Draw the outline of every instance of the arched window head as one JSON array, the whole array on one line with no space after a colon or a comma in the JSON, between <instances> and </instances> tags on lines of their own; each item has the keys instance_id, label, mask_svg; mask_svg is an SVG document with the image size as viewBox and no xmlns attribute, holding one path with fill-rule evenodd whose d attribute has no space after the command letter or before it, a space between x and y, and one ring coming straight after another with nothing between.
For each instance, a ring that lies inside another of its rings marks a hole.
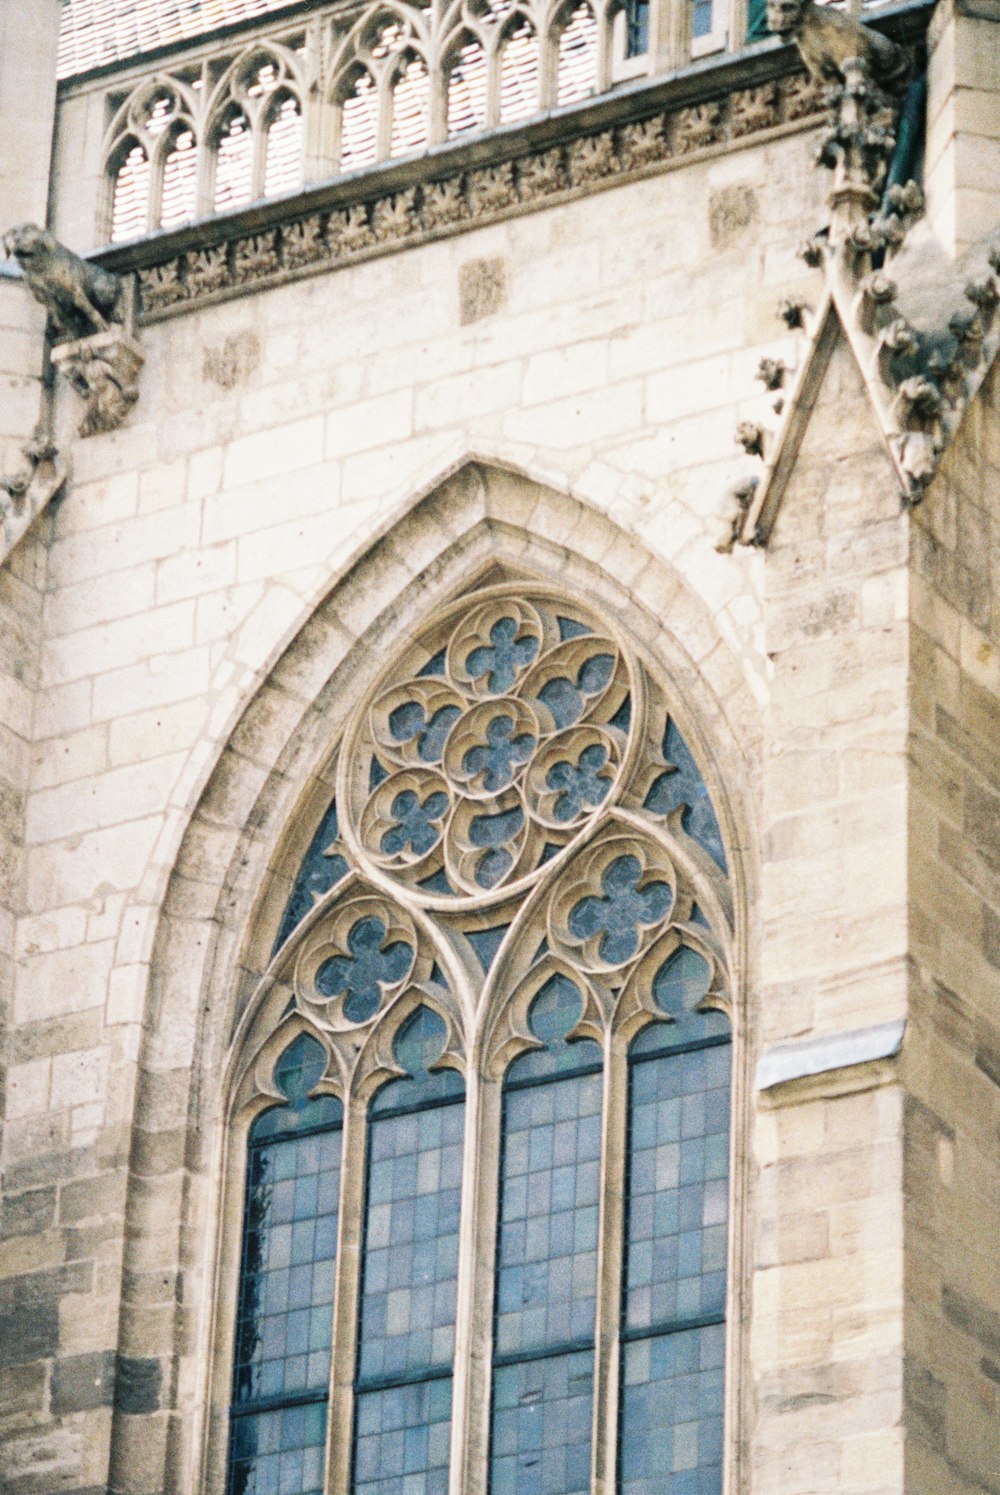
<instances>
[{"instance_id":1,"label":"arched window head","mask_svg":"<svg viewBox=\"0 0 1000 1495\"><path fill-rule=\"evenodd\" d=\"M269 970L242 1030L235 1114L257 1116L250 1130L242 1271L228 1419L230 1492L271 1489L268 1459L286 1457L300 1488L312 1491L322 1443L322 1490L347 1495L444 1492L457 1481L468 1495L587 1495L597 1481L623 1495L689 1491L721 1495L729 1201L731 898L719 820L666 681L620 625L548 584L499 580L450 603L393 651L393 663L349 720L330 724L336 797L306 833ZM293 1308L266 1282L278 1176L293 1145L341 1136L339 1255L320 1255L323 1296ZM289 1024L306 1025L290 1046L279 1041ZM265 1360L273 1399L261 1401ZM297 1348L306 1327L317 1348Z\"/></svg>"}]
</instances>

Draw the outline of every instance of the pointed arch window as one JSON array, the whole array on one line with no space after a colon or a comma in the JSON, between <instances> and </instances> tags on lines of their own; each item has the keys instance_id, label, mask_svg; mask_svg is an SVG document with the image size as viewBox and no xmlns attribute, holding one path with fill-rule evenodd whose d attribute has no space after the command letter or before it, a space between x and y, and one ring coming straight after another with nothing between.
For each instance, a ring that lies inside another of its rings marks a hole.
<instances>
[{"instance_id":1,"label":"pointed arch window","mask_svg":"<svg viewBox=\"0 0 1000 1495\"><path fill-rule=\"evenodd\" d=\"M583 1495L596 1487L624 1495L721 1495L730 1197L732 899L717 813L663 682L631 638L586 605L539 583L502 582L455 601L410 642L334 746L336 793L303 845L266 979L246 1018L235 1060L235 1116L250 1117L237 1316L219 1425L229 1428L228 1495L302 1495L442 1495L457 1483L469 1495ZM304 1263L282 1256L288 1241L315 1240L306 1302ZM330 1187L339 1179L339 1228L331 1241Z\"/></svg>"}]
</instances>

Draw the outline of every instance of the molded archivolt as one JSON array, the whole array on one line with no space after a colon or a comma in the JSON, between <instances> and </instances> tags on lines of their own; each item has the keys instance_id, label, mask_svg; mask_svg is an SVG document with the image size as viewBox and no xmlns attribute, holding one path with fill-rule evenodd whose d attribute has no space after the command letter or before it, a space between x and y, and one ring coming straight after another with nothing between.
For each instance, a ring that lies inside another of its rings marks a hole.
<instances>
[{"instance_id":1,"label":"molded archivolt","mask_svg":"<svg viewBox=\"0 0 1000 1495\"><path fill-rule=\"evenodd\" d=\"M371 1087L396 1072L392 1036L420 1001L443 1020L450 1035L442 1062L462 1068L461 1040L470 1020L469 938L434 921L436 860L465 876L469 929L497 922L477 912L476 861L462 863L460 835L450 853L427 851L431 884L402 913L390 897L395 860L414 884L420 880L393 831L401 823L357 777L358 741L346 741L337 766L338 735L369 706L364 732L377 734L395 708L375 687L431 628L453 636L457 599L471 591L529 599L528 627L545 632L547 600L559 595L613 628L618 663L593 675L595 711L577 723L579 758L612 783L634 761L660 761L663 729L631 745L616 696L636 690L635 660L664 693L672 719L699 764L719 818L728 866L728 889L708 855L664 820L666 839L634 824L634 797L622 796L598 833L586 831L587 797L554 810L562 782L546 759L559 723L544 722L549 738L524 766L522 798L541 827L551 821L555 852L513 846L509 878L517 920L532 919L532 887L553 857L571 882L588 857L599 885L612 860L639 854L639 891L651 880L673 886L683 942L726 976L738 1031L744 1031L757 858L752 819L760 727L750 693L704 607L671 570L599 512L520 474L470 460L408 507L330 590L274 663L216 762L183 836L159 918L138 1076L119 1352L162 1362L164 1407L145 1416L114 1414L110 1487L117 1492L188 1491L196 1484L218 1308L228 1295L217 1279L219 1243L240 1229L226 1178L231 1116L241 1110L244 1124L274 1097L273 1060L301 1030L322 1034L324 1024L357 1034L358 1061ZM399 924L397 943L415 952L390 1021L357 1026L358 1011L336 1015L330 1001L288 1003L293 990L320 981L325 963L350 954L349 934L365 916ZM467 679L462 701L471 741L442 769L454 821L483 793L488 772L521 772L514 744L538 718L546 692L512 691L511 732L494 743L475 712L476 679ZM301 922L284 955L271 956L310 841L339 829L324 820L334 793L351 798L346 860L363 863ZM598 948L574 952L593 972L581 1032L609 1019L605 957ZM630 1033L649 1020L633 980L613 998ZM555 972L572 931L551 912L549 963ZM536 960L516 976L525 1012L545 976ZM328 1068L330 1090L344 1094L353 1081L342 1065L352 1046L338 1039L341 1058ZM572 636L551 643L568 655L560 678L581 679ZM513 1029L489 1038L497 1049L527 1041L513 1002ZM182 1200L174 1236L158 1205L166 1195ZM501 949L496 969L525 956L513 939ZM507 645L485 617L483 651ZM432 687L461 694L455 680L426 675ZM372 823L376 857L358 845ZM328 909L352 904L340 927ZM744 1041L739 1064L745 1073L754 1056ZM561 812L583 827L574 841ZM412 766L399 762L400 795ZM736 1093L744 1110L748 1086L738 1081Z\"/></svg>"}]
</instances>

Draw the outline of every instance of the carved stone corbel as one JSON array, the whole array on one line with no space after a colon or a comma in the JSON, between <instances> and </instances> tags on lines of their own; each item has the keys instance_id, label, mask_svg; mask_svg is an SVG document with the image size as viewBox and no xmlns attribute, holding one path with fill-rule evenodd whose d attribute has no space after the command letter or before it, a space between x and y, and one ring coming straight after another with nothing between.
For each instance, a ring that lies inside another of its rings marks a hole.
<instances>
[{"instance_id":1,"label":"carved stone corbel","mask_svg":"<svg viewBox=\"0 0 1000 1495\"><path fill-rule=\"evenodd\" d=\"M0 477L0 488L6 496L6 502L0 502L0 564L4 560L36 517L59 492L67 478L67 469L52 439L48 412L39 421L32 436L21 448L22 466Z\"/></svg>"},{"instance_id":2,"label":"carved stone corbel","mask_svg":"<svg viewBox=\"0 0 1000 1495\"><path fill-rule=\"evenodd\" d=\"M11 228L2 238L5 252L17 260L30 293L48 312L47 328L53 366L62 371L86 405L79 429L81 436L110 431L121 425L138 397L137 379L144 360L135 332L135 282L125 281L98 266L92 265L58 242L48 231L30 223Z\"/></svg>"},{"instance_id":3,"label":"carved stone corbel","mask_svg":"<svg viewBox=\"0 0 1000 1495\"><path fill-rule=\"evenodd\" d=\"M54 346L51 353L53 365L61 371L84 402L84 412L78 428L81 436L85 437L114 430L122 424L138 397L138 376L145 359L137 340L122 328L112 328L107 331Z\"/></svg>"}]
</instances>

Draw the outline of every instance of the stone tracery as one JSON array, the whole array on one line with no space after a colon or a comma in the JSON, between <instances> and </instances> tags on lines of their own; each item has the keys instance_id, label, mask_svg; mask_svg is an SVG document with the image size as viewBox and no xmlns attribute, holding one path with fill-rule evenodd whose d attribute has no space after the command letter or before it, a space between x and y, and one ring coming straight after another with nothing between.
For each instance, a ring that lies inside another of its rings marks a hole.
<instances>
[{"instance_id":1,"label":"stone tracery","mask_svg":"<svg viewBox=\"0 0 1000 1495\"><path fill-rule=\"evenodd\" d=\"M458 1273L461 1300L489 1298L495 1233L504 1228L495 1203L497 1128L509 1126L506 1078L516 1060L516 1086L549 1083L590 1063L591 1127L602 1115L600 1069L612 1034L620 1055L606 1078L611 1131L623 1125L627 1046L649 1025L690 1024L690 1013L716 1013L709 1042L727 1042L731 932L718 826L700 775L668 714L663 693L627 638L594 611L542 583L489 585L445 607L404 646L337 747L336 794L305 855L270 967L245 1022L235 1115L253 1117L285 1096L275 1066L302 1034L321 1046L325 1065L311 1093L336 1095L344 1103L345 1157L394 1111L396 1085L414 1086L405 1038L419 1021L439 1035L420 1063L445 1098L462 1098L483 1131L469 1187L482 1204L462 1213ZM331 1487L361 1491L366 1477L351 1442L352 1417L370 1423L379 1398L404 1395L369 1376L355 1306L335 1318L330 1408ZM615 1323L623 1290L619 1246L594 1280L601 1322ZM497 1397L511 1379L535 1376L532 1347L517 1346L494 1370ZM355 1257L338 1267L337 1301L354 1305L369 1288ZM343 1207L349 1240L360 1228L365 1186L348 1182ZM239 1406L243 1462L252 1461L252 1402ZM454 1385L477 1373L463 1350L454 1363ZM462 1441L483 1438L483 1420L469 1411ZM609 1416L596 1390L593 1415L602 1427ZM592 1336L583 1359L609 1353ZM438 1411L452 1416L450 1384ZM588 1391L577 1414L590 1418ZM501 1273L495 1291L513 1291ZM610 1144L617 1159L625 1135Z\"/></svg>"}]
</instances>

